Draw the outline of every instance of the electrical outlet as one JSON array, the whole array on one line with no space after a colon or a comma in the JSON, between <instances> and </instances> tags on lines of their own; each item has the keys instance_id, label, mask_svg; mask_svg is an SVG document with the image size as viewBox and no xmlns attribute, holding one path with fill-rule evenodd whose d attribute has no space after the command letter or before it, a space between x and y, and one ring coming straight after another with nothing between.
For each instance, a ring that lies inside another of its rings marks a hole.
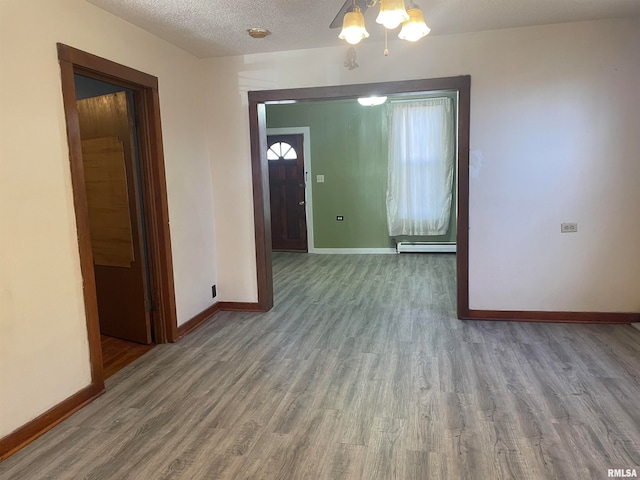
<instances>
[{"instance_id":1,"label":"electrical outlet","mask_svg":"<svg viewBox=\"0 0 640 480\"><path fill-rule=\"evenodd\" d=\"M212 285L211 289L212 291L212 298L215 298L217 296L216 285Z\"/></svg>"},{"instance_id":2,"label":"electrical outlet","mask_svg":"<svg viewBox=\"0 0 640 480\"><path fill-rule=\"evenodd\" d=\"M561 233L572 233L577 232L577 223L562 223L561 226Z\"/></svg>"},{"instance_id":3,"label":"electrical outlet","mask_svg":"<svg viewBox=\"0 0 640 480\"><path fill-rule=\"evenodd\" d=\"M316 176L317 180L317 183L323 183L325 182L325 178L324 175L318 175Z\"/></svg>"},{"instance_id":4,"label":"electrical outlet","mask_svg":"<svg viewBox=\"0 0 640 480\"><path fill-rule=\"evenodd\" d=\"M344 221L344 216L339 215L341 216L336 216L336 220L339 221Z\"/></svg>"}]
</instances>

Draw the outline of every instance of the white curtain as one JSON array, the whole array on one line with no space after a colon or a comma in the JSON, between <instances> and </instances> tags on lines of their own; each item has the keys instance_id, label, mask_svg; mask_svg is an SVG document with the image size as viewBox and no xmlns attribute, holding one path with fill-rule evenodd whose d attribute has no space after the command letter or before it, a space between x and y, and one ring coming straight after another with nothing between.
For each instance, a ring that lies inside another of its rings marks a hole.
<instances>
[{"instance_id":1,"label":"white curtain","mask_svg":"<svg viewBox=\"0 0 640 480\"><path fill-rule=\"evenodd\" d=\"M406 235L443 235L447 233L450 220L452 199L452 187L455 164L455 134L453 110L453 100L449 98L436 98L416 101L393 103L389 105L389 125L387 211L389 236Z\"/></svg>"}]
</instances>

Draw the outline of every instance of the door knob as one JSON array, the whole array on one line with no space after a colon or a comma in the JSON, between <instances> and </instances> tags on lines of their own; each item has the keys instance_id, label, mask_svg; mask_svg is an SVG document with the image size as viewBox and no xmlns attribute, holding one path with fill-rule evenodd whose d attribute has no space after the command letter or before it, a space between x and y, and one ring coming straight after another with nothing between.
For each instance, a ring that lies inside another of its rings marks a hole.
<instances>
[{"instance_id":1,"label":"door knob","mask_svg":"<svg viewBox=\"0 0 640 480\"><path fill-rule=\"evenodd\" d=\"M298 205L303 206L301 205L305 205L306 202L305 201L302 201L298 202Z\"/></svg>"}]
</instances>

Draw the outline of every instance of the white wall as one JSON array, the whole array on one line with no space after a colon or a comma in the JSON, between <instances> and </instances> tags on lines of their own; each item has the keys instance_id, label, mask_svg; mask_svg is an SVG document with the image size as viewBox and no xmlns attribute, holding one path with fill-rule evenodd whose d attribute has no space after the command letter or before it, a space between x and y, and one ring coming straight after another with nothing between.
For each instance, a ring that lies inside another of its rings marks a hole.
<instances>
[{"instance_id":1,"label":"white wall","mask_svg":"<svg viewBox=\"0 0 640 480\"><path fill-rule=\"evenodd\" d=\"M210 287L216 280L212 195L212 188L203 102L204 92L202 62L179 49L81 0L1 0L0 9L0 438L87 386L90 381L89 358L75 220L56 42L61 42L159 77L178 317L180 324L213 303Z\"/></svg>"},{"instance_id":2,"label":"white wall","mask_svg":"<svg viewBox=\"0 0 640 480\"><path fill-rule=\"evenodd\" d=\"M470 190L470 308L479 309L640 312L640 188L636 187L640 176L640 95L636 94L640 70L640 19L621 19L493 31L461 35L428 37L415 45L392 41L390 57L383 57L381 44L365 43L357 47L360 68L350 72L343 67L347 46L337 41L338 47L206 60L211 145L216 216L219 220L216 239L221 296L226 300L256 301L247 102L247 90L324 86L471 74L471 145L474 161ZM561 222L578 222L578 233L560 234Z\"/></svg>"}]
</instances>

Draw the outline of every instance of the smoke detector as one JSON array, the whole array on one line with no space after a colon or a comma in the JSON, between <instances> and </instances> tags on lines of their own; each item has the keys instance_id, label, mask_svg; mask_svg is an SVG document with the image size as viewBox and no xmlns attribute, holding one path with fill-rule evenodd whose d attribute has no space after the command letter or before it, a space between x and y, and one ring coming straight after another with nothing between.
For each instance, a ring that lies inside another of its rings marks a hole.
<instances>
[{"instance_id":1,"label":"smoke detector","mask_svg":"<svg viewBox=\"0 0 640 480\"><path fill-rule=\"evenodd\" d=\"M253 38L264 38L272 33L268 30L263 28L251 28L247 30L248 34Z\"/></svg>"}]
</instances>

